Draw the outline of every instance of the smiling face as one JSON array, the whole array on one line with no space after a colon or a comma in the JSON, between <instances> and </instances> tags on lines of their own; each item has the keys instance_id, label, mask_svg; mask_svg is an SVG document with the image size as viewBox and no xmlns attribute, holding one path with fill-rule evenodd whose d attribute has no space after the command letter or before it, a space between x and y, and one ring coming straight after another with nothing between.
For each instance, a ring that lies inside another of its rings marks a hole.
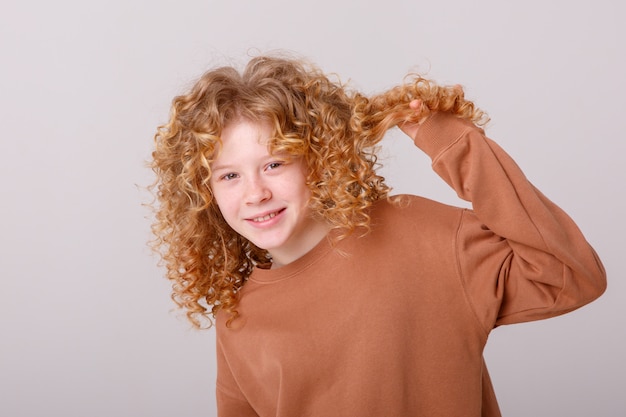
<instances>
[{"instance_id":1,"label":"smiling face","mask_svg":"<svg viewBox=\"0 0 626 417\"><path fill-rule=\"evenodd\" d=\"M225 127L222 132L222 146L211 165L212 172L211 185L216 202L224 218L231 228L260 248L267 250L273 258L273 267L279 267L297 259L313 248L328 232L330 228L326 221L313 217L309 205L310 192L307 186L304 167L300 159L293 159L270 154L267 145L268 140L273 133L270 124L253 122L246 120L235 120Z\"/></svg>"}]
</instances>

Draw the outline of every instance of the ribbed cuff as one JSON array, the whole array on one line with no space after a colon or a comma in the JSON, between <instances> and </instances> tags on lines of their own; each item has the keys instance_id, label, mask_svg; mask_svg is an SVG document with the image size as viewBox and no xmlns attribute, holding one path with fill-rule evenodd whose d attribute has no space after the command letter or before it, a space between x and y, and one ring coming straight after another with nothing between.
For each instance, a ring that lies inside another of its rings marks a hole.
<instances>
[{"instance_id":1,"label":"ribbed cuff","mask_svg":"<svg viewBox=\"0 0 626 417\"><path fill-rule=\"evenodd\" d=\"M471 122L446 112L437 112L428 118L419 128L414 141L415 145L423 151L433 160L444 150L451 144L458 140L464 133L470 129L480 129Z\"/></svg>"}]
</instances>

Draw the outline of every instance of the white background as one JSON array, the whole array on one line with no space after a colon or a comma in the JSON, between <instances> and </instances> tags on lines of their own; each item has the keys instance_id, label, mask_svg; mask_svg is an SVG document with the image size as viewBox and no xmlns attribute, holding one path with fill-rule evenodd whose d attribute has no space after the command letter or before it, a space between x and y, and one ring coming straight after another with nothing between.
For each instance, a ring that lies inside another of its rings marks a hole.
<instances>
[{"instance_id":1,"label":"white background","mask_svg":"<svg viewBox=\"0 0 626 417\"><path fill-rule=\"evenodd\" d=\"M290 0L237 1L163 0L31 1L3 0L0 16L0 280L0 415L4 417L62 416L67 417L214 417L214 332L193 332L169 299L169 285L148 249L150 214L141 204L150 200L144 188L153 178L144 163L149 157L156 125L166 122L170 101L211 65L244 62L248 54L286 48L308 58L369 94L397 84L408 71L418 70L442 83L458 83L493 118L487 133L509 151L537 186L572 215L601 256L609 273L609 291L598 301L568 315L547 321L499 328L492 333L486 355L505 417L594 416L626 416L626 319L624 267L626 152L624 129L626 85L624 6L616 0L576 1L386 1L378 3L317 0L309 3ZM385 140L385 175L398 192L410 192L461 205L430 169L427 159L396 131Z\"/></svg>"}]
</instances>

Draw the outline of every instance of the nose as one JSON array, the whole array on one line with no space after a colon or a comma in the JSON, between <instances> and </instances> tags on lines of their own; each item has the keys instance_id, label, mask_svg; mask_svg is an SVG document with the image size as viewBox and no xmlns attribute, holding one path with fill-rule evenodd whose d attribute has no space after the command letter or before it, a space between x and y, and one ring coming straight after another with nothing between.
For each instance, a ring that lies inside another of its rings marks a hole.
<instances>
[{"instance_id":1,"label":"nose","mask_svg":"<svg viewBox=\"0 0 626 417\"><path fill-rule=\"evenodd\" d=\"M259 177L254 177L247 180L246 195L246 203L249 205L253 205L261 203L266 201L270 199L272 195L270 189L263 179Z\"/></svg>"}]
</instances>

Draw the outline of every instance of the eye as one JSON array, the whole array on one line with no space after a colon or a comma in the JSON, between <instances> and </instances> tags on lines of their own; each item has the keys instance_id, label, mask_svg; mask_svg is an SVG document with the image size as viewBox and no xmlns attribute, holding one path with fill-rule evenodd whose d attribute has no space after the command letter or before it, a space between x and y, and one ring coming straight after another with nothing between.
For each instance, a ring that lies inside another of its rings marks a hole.
<instances>
[{"instance_id":1,"label":"eye","mask_svg":"<svg viewBox=\"0 0 626 417\"><path fill-rule=\"evenodd\" d=\"M268 170L272 170L277 168L283 165L285 163L281 162L272 162L268 164L266 168Z\"/></svg>"},{"instance_id":2,"label":"eye","mask_svg":"<svg viewBox=\"0 0 626 417\"><path fill-rule=\"evenodd\" d=\"M220 179L227 181L233 180L234 179L238 177L238 174L234 173L228 173L226 174L221 176Z\"/></svg>"}]
</instances>

